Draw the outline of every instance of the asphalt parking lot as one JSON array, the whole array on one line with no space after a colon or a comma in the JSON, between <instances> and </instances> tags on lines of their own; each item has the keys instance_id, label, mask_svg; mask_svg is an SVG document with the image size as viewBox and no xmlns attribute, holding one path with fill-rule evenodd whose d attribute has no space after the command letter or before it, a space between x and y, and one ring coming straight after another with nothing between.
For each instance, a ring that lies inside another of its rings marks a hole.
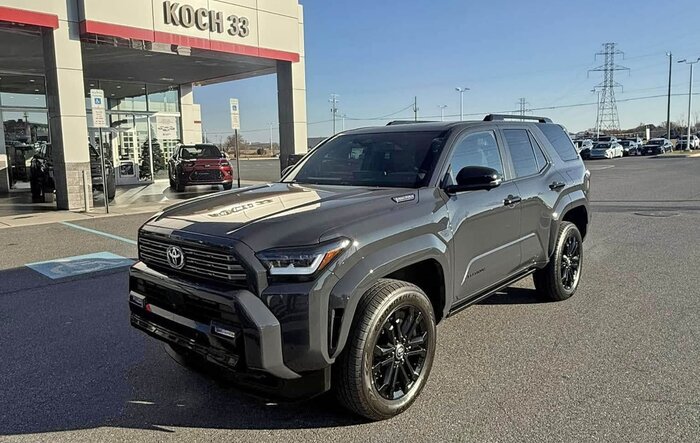
<instances>
[{"instance_id":1,"label":"asphalt parking lot","mask_svg":"<svg viewBox=\"0 0 700 443\"><path fill-rule=\"evenodd\" d=\"M272 404L244 395L224 380L212 380L181 367L166 355L160 344L129 327L126 268L122 267L53 280L24 265L40 261L103 252L134 259L136 230L149 215L110 217L72 223L0 229L0 441L381 441L423 440L428 441L698 441L700 430L700 296L700 159L640 157L587 162L593 181L593 222L586 240L584 273L577 295L566 302L540 303L529 279L443 322L438 329L438 349L430 380L415 405L404 414L386 422L370 423L349 415L326 396L295 404Z\"/></svg>"}]
</instances>

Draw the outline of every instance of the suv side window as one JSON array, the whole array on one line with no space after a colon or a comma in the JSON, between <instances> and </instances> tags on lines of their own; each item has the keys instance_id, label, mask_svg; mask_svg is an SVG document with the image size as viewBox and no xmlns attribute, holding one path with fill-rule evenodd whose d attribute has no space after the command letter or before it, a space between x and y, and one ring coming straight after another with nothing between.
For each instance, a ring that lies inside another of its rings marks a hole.
<instances>
[{"instance_id":1,"label":"suv side window","mask_svg":"<svg viewBox=\"0 0 700 443\"><path fill-rule=\"evenodd\" d=\"M538 123L537 125L554 148L562 160L567 161L578 159L578 155L569 137L561 126L549 123Z\"/></svg>"},{"instance_id":2,"label":"suv side window","mask_svg":"<svg viewBox=\"0 0 700 443\"><path fill-rule=\"evenodd\" d=\"M462 168L469 166L482 166L492 168L503 176L503 168L502 161L495 135L493 131L485 131L483 132L471 133L462 137L455 142L455 147L453 151L448 172L450 178L451 184L455 184L457 175Z\"/></svg>"},{"instance_id":3,"label":"suv side window","mask_svg":"<svg viewBox=\"0 0 700 443\"><path fill-rule=\"evenodd\" d=\"M534 151L538 166L538 172L540 172L547 166L547 161L545 156L540 145L534 138L532 133L529 133L531 143Z\"/></svg>"},{"instance_id":4,"label":"suv side window","mask_svg":"<svg viewBox=\"0 0 700 443\"><path fill-rule=\"evenodd\" d=\"M538 162L527 130L521 129L504 129L503 133L508 146L514 169L515 177L518 178L536 174L541 170L538 166Z\"/></svg>"}]
</instances>

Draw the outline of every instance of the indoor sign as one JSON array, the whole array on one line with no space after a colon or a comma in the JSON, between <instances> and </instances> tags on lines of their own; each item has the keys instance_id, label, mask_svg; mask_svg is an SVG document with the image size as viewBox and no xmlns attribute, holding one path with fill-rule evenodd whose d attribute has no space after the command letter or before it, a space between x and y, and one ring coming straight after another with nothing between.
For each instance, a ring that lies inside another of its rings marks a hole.
<instances>
[{"instance_id":1,"label":"indoor sign","mask_svg":"<svg viewBox=\"0 0 700 443\"><path fill-rule=\"evenodd\" d=\"M250 23L248 17L239 17L235 15L229 15L225 17L223 12L200 8L196 9L191 5L168 1L163 1L164 17L165 24L187 28L195 27L199 30L222 34L225 32L232 36L245 37L249 35L250 29Z\"/></svg>"}]
</instances>

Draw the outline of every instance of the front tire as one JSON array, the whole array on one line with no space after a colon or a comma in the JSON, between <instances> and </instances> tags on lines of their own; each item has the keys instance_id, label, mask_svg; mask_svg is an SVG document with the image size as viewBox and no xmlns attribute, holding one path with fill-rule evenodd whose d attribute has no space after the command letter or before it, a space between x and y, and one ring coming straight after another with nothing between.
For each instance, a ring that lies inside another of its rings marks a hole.
<instances>
[{"instance_id":1,"label":"front tire","mask_svg":"<svg viewBox=\"0 0 700 443\"><path fill-rule=\"evenodd\" d=\"M399 414L411 406L422 390L428 378L434 357L436 338L436 321L431 302L422 290L416 286L399 280L381 279L365 293L358 307L345 349L333 367L336 394L339 401L347 408L360 415L372 420L384 420Z\"/></svg>"},{"instance_id":2,"label":"front tire","mask_svg":"<svg viewBox=\"0 0 700 443\"><path fill-rule=\"evenodd\" d=\"M546 267L534 273L533 278L536 290L545 298L555 301L560 301L570 298L575 292L579 284L583 261L583 244L582 237L576 225L569 222L562 222L559 228L555 249L550 261Z\"/></svg>"}]
</instances>

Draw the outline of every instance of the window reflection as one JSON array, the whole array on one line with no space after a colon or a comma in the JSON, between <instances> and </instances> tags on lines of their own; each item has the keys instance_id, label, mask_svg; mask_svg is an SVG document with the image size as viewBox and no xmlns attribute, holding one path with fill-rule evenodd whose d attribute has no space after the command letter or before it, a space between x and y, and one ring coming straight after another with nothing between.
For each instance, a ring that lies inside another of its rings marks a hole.
<instances>
[{"instance_id":1,"label":"window reflection","mask_svg":"<svg viewBox=\"0 0 700 443\"><path fill-rule=\"evenodd\" d=\"M35 107L42 108L46 107L46 90L44 77L40 76L22 75L14 75L0 74L0 105L7 107Z\"/></svg>"},{"instance_id":2,"label":"window reflection","mask_svg":"<svg viewBox=\"0 0 700 443\"><path fill-rule=\"evenodd\" d=\"M177 87L170 85L154 85L150 84L147 86L148 94L148 101L149 111L154 112L179 112L179 93Z\"/></svg>"}]
</instances>

